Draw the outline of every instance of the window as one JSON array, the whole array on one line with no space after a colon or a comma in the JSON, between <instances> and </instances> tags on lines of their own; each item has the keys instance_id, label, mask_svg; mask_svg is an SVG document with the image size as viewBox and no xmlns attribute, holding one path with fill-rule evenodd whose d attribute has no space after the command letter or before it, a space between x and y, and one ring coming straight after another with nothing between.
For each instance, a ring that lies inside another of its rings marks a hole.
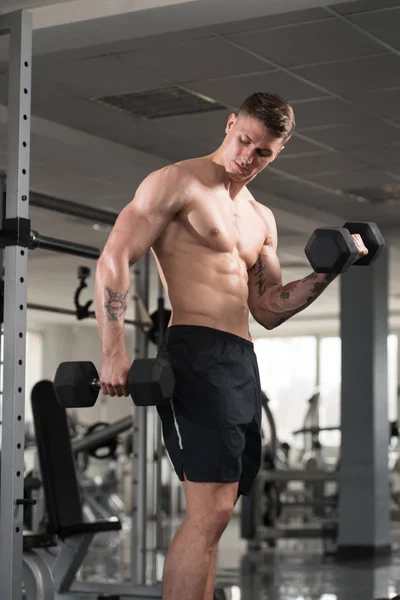
<instances>
[{"instance_id":1,"label":"window","mask_svg":"<svg viewBox=\"0 0 400 600\"><path fill-rule=\"evenodd\" d=\"M275 419L279 440L292 442L292 432L302 427L304 419L308 406L307 400L314 394L316 382L317 345L315 337L308 336L306 337L282 338L266 338L255 340L255 350L258 361L262 389L270 400L270 407Z\"/></svg>"},{"instance_id":2,"label":"window","mask_svg":"<svg viewBox=\"0 0 400 600\"><path fill-rule=\"evenodd\" d=\"M308 407L308 401L316 390L317 382L317 341L314 336L288 338L263 338L255 340L254 344L259 366L262 389L270 400L270 407L276 422L278 440L293 443L292 432L302 427ZM325 337L320 340L319 349L319 388L320 392L319 415L319 423L321 427L340 426L341 358L341 341L339 337ZM393 334L388 336L388 386L389 420L397 420L398 352L398 336ZM340 445L340 431L321 432L320 441L325 446L336 447Z\"/></svg>"}]
</instances>

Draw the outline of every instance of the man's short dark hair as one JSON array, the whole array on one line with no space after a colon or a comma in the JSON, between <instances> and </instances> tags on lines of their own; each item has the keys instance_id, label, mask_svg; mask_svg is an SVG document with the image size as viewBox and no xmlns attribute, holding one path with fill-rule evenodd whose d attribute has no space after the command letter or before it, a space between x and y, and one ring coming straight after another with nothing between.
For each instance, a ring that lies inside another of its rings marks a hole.
<instances>
[{"instance_id":1,"label":"man's short dark hair","mask_svg":"<svg viewBox=\"0 0 400 600\"><path fill-rule=\"evenodd\" d=\"M289 140L295 128L295 121L294 112L290 104L281 98L278 94L262 92L257 92L248 97L243 103L239 110L238 116L244 115L258 119L274 135L279 138L283 138L285 143Z\"/></svg>"}]
</instances>

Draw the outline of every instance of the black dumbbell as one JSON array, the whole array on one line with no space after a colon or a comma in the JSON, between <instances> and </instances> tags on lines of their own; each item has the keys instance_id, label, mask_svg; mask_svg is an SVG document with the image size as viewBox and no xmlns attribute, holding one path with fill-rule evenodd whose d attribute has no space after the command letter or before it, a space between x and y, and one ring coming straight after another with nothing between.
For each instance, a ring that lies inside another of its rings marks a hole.
<instances>
[{"instance_id":1,"label":"black dumbbell","mask_svg":"<svg viewBox=\"0 0 400 600\"><path fill-rule=\"evenodd\" d=\"M320 228L315 230L305 248L305 253L309 261L315 272L320 273L330 273L335 274L344 273L353 264L357 266L365 266L370 264L377 259L385 246L385 241L377 225L371 222L346 222L342 228ZM356 245L351 234L359 234L368 251L366 256L354 262L358 252Z\"/></svg>"},{"instance_id":2,"label":"black dumbbell","mask_svg":"<svg viewBox=\"0 0 400 600\"><path fill-rule=\"evenodd\" d=\"M150 406L166 404L172 398L175 380L172 369L168 362L162 359L156 358L152 359L138 359L133 362L128 377L128 388L134 402L138 406ZM90 407L94 405L97 399L100 389L99 375L92 362L62 362L57 369L54 381L54 388L58 401L63 408L78 407Z\"/></svg>"}]
</instances>

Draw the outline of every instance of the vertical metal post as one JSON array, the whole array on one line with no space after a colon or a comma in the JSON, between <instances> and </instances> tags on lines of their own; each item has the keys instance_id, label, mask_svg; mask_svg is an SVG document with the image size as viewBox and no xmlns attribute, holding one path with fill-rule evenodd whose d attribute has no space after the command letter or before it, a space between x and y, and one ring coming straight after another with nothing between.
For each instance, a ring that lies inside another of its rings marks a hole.
<instances>
[{"instance_id":1,"label":"vertical metal post","mask_svg":"<svg viewBox=\"0 0 400 600\"><path fill-rule=\"evenodd\" d=\"M156 414L155 421L155 454L156 458L155 471L155 515L156 519L155 540L155 551L161 551L163 547L162 541L162 434L161 421ZM168 324L165 321L164 290L161 279L159 279L158 292L158 310L160 311L159 324L159 344L161 344L164 336L165 330Z\"/></svg>"},{"instance_id":2,"label":"vertical metal post","mask_svg":"<svg viewBox=\"0 0 400 600\"><path fill-rule=\"evenodd\" d=\"M3 327L4 321L4 283L3 268L4 254L3 249L0 248L0 449L1 447L2 415L3 397L3 392L4 356L3 351L4 331ZM5 207L5 200L6 180L5 176L0 176L0 229L2 228L2 224ZM0 482L1 480L1 463L0 465Z\"/></svg>"},{"instance_id":3,"label":"vertical metal post","mask_svg":"<svg viewBox=\"0 0 400 600\"><path fill-rule=\"evenodd\" d=\"M15 245L6 247L4 251L4 383L1 467L0 522L0 597L9 600L21 600L22 593L23 504L24 454L24 434L26 347L27 265L27 250ZM6 212L7 219L28 217L30 124L32 37L32 18L29 12L22 11L2 16L0 20L0 31L9 33L10 46L8 120L8 150Z\"/></svg>"},{"instance_id":4,"label":"vertical metal post","mask_svg":"<svg viewBox=\"0 0 400 600\"><path fill-rule=\"evenodd\" d=\"M136 585L146 585L147 549L147 407L139 407L135 406L133 437L133 453L132 508L132 550L131 554L132 568L132 582ZM150 257L148 252L135 266L135 286L136 296L140 296L147 310L149 305L149 265ZM137 327L136 334L136 346L139 357L147 358L148 350L148 341L145 332ZM136 319L139 315L139 311L136 307Z\"/></svg>"}]
</instances>

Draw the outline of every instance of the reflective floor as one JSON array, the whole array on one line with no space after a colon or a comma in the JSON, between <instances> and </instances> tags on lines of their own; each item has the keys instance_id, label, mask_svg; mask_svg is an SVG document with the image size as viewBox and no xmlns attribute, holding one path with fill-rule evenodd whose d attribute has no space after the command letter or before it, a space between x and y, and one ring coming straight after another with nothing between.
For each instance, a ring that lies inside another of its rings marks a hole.
<instances>
[{"instance_id":1,"label":"reflective floor","mask_svg":"<svg viewBox=\"0 0 400 600\"><path fill-rule=\"evenodd\" d=\"M236 584L225 597L230 600L368 600L393 598L396 594L400 594L400 529L393 534L393 553L390 559L381 559L374 561L361 561L351 564L339 564L332 558L323 557L321 542L316 540L298 542L291 540L281 540L273 551L269 549L261 553L247 552L246 544L240 540L238 534L239 528L233 523L226 532L222 541L218 567L221 583L236 575L237 579Z\"/></svg>"},{"instance_id":2,"label":"reflective floor","mask_svg":"<svg viewBox=\"0 0 400 600\"><path fill-rule=\"evenodd\" d=\"M238 519L234 519L226 531L221 541L217 567L217 583L225 592L225 600L360 600L391 599L400 593L400 523L393 533L393 552L390 559L381 559L374 561L360 561L350 564L340 564L330 557L324 557L322 551L322 542L317 540L304 541L280 540L275 550L265 549L261 552L249 552L245 541L240 539L240 528ZM131 534L127 531L124 539L119 538L99 540L85 561L81 576L88 581L109 582L113 581L121 583L129 577L130 569L128 548ZM159 564L158 569L160 573L163 566Z\"/></svg>"}]
</instances>

